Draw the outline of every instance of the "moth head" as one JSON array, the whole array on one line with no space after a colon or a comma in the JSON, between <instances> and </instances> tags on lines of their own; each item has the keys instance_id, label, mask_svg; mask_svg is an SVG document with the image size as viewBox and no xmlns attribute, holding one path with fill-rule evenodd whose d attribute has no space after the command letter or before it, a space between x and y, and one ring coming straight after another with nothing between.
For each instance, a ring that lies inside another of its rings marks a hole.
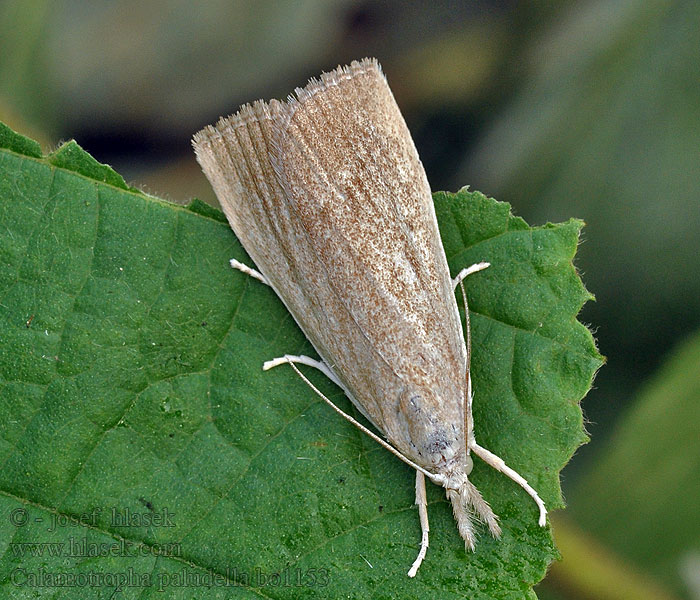
<instances>
[{"instance_id":1,"label":"moth head","mask_svg":"<svg viewBox=\"0 0 700 600\"><path fill-rule=\"evenodd\" d=\"M399 397L397 417L406 434L413 452L427 464L438 466L452 463L458 450L457 444L458 437L451 427L449 423L445 423L436 410L440 405L438 396L430 390L419 389L414 387L404 388Z\"/></svg>"}]
</instances>

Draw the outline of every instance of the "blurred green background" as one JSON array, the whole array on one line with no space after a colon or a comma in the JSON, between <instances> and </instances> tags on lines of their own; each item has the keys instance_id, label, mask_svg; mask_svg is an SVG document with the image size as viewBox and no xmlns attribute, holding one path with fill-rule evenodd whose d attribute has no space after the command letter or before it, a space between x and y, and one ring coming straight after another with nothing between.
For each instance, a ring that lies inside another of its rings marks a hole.
<instances>
[{"instance_id":1,"label":"blurred green background","mask_svg":"<svg viewBox=\"0 0 700 600\"><path fill-rule=\"evenodd\" d=\"M585 306L580 319L592 326L607 362L583 404L592 441L578 452L562 476L570 510L552 516L563 557L537 589L541 599L700 599L700 186L700 2L637 0L565 2L449 1L252 0L193 2L87 1L0 1L0 119L16 130L40 140L47 151L69 137L148 192L182 203L194 196L216 202L190 151L189 139L194 131L255 98L282 97L309 77L366 55L379 58L415 139L433 189L457 190L464 184L512 204L515 212L534 225L580 216L587 224L576 264L598 301Z\"/></svg>"}]
</instances>

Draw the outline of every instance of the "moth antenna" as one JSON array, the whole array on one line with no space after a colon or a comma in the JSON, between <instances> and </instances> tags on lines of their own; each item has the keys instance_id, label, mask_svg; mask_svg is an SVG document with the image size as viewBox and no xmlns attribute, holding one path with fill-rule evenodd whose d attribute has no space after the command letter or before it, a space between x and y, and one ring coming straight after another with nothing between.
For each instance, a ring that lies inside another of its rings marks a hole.
<instances>
[{"instance_id":1,"label":"moth antenna","mask_svg":"<svg viewBox=\"0 0 700 600\"><path fill-rule=\"evenodd\" d=\"M446 480L444 475L431 473L411 460L387 442L338 407L315 386L296 366L293 361L285 356L285 361L289 364L301 379L321 398L336 412L397 457L411 467L427 476L430 480L439 485L444 485Z\"/></svg>"},{"instance_id":2,"label":"moth antenna","mask_svg":"<svg viewBox=\"0 0 700 600\"><path fill-rule=\"evenodd\" d=\"M467 380L464 417L464 436L466 448L465 447L466 456L468 456L470 451L469 439L472 433L470 420L471 414L472 393L471 386L470 363L471 355L471 341L469 311L466 293L462 277L458 281L464 304L465 320L466 364L466 376Z\"/></svg>"},{"instance_id":3,"label":"moth antenna","mask_svg":"<svg viewBox=\"0 0 700 600\"><path fill-rule=\"evenodd\" d=\"M461 270L452 281L453 287L459 285L463 300L465 315L465 323L464 334L466 346L466 376L467 380L464 418L465 448L466 456L469 456L473 434L473 420L471 407L472 403L471 364L471 339L470 324L468 304L466 293L463 281L468 275L485 269L491 266L489 262L481 261Z\"/></svg>"}]
</instances>

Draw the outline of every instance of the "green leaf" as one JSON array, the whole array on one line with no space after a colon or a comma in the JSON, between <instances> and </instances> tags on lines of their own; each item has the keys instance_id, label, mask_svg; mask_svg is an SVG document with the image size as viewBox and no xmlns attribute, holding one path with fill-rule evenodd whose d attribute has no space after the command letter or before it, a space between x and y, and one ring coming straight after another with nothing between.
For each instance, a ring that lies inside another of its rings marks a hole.
<instances>
[{"instance_id":1,"label":"green leaf","mask_svg":"<svg viewBox=\"0 0 700 600\"><path fill-rule=\"evenodd\" d=\"M42 159L18 150L32 145L11 136L0 156L0 570L0 588L5 597L29 598L45 590L62 598L94 598L95 586L108 595L122 583L122 597L195 598L270 597L535 598L531 589L556 553L548 529L538 528L535 504L514 483L477 461L472 478L500 516L504 532L500 542L483 535L475 553L466 553L442 490L429 486L431 538L428 557L414 581L405 576L418 548L420 534L411 470L332 412L286 367L262 373L262 361L286 353L314 352L271 289L227 266L229 258L250 261L218 213L169 204L128 188L112 170L96 163L73 143ZM481 443L500 455L538 488L549 508L562 507L558 473L584 438L579 403L601 361L589 332L574 318L589 296L572 266L581 221L531 229L503 203L465 191L434 196L451 270L485 259L493 265L467 282L472 317L476 434ZM311 379L342 408L353 412L350 403L320 373L310 372ZM76 556L80 541L89 546L97 556ZM123 527L112 512L124 519L128 510L137 520ZM19 544L66 543L64 550ZM61 587L55 578L63 573L74 585ZM122 550L99 552L115 542Z\"/></svg>"}]
</instances>

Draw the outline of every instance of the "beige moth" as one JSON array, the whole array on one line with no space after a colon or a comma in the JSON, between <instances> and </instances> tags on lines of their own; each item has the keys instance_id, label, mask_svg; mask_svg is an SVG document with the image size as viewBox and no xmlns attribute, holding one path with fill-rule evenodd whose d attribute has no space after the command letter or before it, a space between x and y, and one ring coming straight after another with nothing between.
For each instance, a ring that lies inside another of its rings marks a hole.
<instances>
[{"instance_id":1,"label":"beige moth","mask_svg":"<svg viewBox=\"0 0 700 600\"><path fill-rule=\"evenodd\" d=\"M321 360L290 355L269 360L264 368L288 363L313 387L296 366L300 363L318 368L343 389L356 408L382 435L377 435L325 399L332 407L416 470L416 498L422 531L419 553L408 574L414 577L426 553L430 541L424 477L445 488L460 534L470 550L476 543L474 517L484 522L493 536L501 535L497 517L469 479L474 454L518 483L538 504L540 525L546 525L546 508L534 489L502 460L476 443L473 420L468 315L463 332L454 291L466 276L489 266L486 262L471 266L451 279L440 237L429 185L410 133L376 59L366 59L321 75L286 101L255 102L193 136L196 155L218 198L231 227L258 269L232 261L232 265L272 287L315 348Z\"/></svg>"}]
</instances>

